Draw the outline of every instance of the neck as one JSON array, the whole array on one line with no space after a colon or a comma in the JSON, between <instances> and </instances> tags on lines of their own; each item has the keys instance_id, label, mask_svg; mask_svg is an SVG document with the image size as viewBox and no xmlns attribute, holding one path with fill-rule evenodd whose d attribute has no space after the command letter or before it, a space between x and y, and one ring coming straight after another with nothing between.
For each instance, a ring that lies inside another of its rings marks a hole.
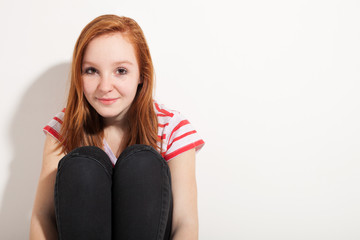
<instances>
[{"instance_id":1,"label":"neck","mask_svg":"<svg viewBox=\"0 0 360 240\"><path fill-rule=\"evenodd\" d=\"M115 155L117 157L119 157L120 153L122 152L124 148L124 144L126 144L126 140L123 138L126 138L128 130L127 123L126 125L126 120L122 120L120 121L115 119L111 119L107 118L104 122L104 136L108 144Z\"/></svg>"},{"instance_id":2,"label":"neck","mask_svg":"<svg viewBox=\"0 0 360 240\"><path fill-rule=\"evenodd\" d=\"M104 118L103 120L104 124L104 128L115 128L126 129L128 124L125 118L118 119L117 117L113 117L111 118Z\"/></svg>"}]
</instances>

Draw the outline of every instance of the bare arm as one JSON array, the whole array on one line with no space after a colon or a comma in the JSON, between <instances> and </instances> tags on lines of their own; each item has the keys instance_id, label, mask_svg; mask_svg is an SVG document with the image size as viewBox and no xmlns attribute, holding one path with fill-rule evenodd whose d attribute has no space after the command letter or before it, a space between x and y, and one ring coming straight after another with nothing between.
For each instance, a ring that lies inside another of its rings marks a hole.
<instances>
[{"instance_id":1,"label":"bare arm","mask_svg":"<svg viewBox=\"0 0 360 240\"><path fill-rule=\"evenodd\" d=\"M44 149L43 156L42 169L40 175L38 186L31 219L30 232L30 240L51 239L58 239L55 219L54 198L54 186L55 182L58 163L64 155L60 153L60 150L55 150L58 144L58 142L51 136L47 133Z\"/></svg>"},{"instance_id":2,"label":"bare arm","mask_svg":"<svg viewBox=\"0 0 360 240\"><path fill-rule=\"evenodd\" d=\"M197 191L195 171L195 148L181 154L168 162L169 167L171 172L172 188L174 205L173 212L172 237L173 240L185 239L192 240L198 239L198 220L197 197Z\"/></svg>"}]
</instances>

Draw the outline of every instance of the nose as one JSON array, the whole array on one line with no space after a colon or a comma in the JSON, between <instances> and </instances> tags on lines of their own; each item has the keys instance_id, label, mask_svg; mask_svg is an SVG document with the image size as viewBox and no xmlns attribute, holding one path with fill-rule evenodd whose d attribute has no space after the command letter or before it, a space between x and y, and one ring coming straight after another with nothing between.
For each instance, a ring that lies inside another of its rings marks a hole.
<instances>
[{"instance_id":1,"label":"nose","mask_svg":"<svg viewBox=\"0 0 360 240\"><path fill-rule=\"evenodd\" d=\"M107 92L109 92L113 90L113 86L112 82L111 75L103 75L102 77L101 75L100 81L98 87L99 90L106 93Z\"/></svg>"}]
</instances>

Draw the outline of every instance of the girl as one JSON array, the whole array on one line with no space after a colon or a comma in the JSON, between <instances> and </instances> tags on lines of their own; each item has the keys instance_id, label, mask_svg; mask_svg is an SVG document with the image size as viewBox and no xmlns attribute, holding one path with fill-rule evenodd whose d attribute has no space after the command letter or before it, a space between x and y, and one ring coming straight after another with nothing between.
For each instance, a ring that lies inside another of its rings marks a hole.
<instances>
[{"instance_id":1,"label":"girl","mask_svg":"<svg viewBox=\"0 0 360 240\"><path fill-rule=\"evenodd\" d=\"M42 168L31 220L30 239L164 239L198 239L197 193L195 171L195 152L203 146L204 142L186 119L176 111L170 110L153 100L154 70L149 50L143 32L136 22L129 18L112 15L103 15L90 22L82 31L75 46L72 63L70 88L66 108L55 116L44 129L46 135Z\"/></svg>"}]
</instances>

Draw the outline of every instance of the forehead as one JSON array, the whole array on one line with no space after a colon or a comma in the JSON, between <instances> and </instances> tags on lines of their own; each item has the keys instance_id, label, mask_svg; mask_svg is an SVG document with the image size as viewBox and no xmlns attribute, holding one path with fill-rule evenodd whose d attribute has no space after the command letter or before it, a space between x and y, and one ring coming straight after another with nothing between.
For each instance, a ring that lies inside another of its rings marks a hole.
<instances>
[{"instance_id":1,"label":"forehead","mask_svg":"<svg viewBox=\"0 0 360 240\"><path fill-rule=\"evenodd\" d=\"M115 33L106 34L98 36L91 40L85 50L84 55L84 61L98 62L109 61L122 61L127 60L136 63L136 58L135 49L132 43L130 42L128 37L122 33L119 32Z\"/></svg>"}]
</instances>

